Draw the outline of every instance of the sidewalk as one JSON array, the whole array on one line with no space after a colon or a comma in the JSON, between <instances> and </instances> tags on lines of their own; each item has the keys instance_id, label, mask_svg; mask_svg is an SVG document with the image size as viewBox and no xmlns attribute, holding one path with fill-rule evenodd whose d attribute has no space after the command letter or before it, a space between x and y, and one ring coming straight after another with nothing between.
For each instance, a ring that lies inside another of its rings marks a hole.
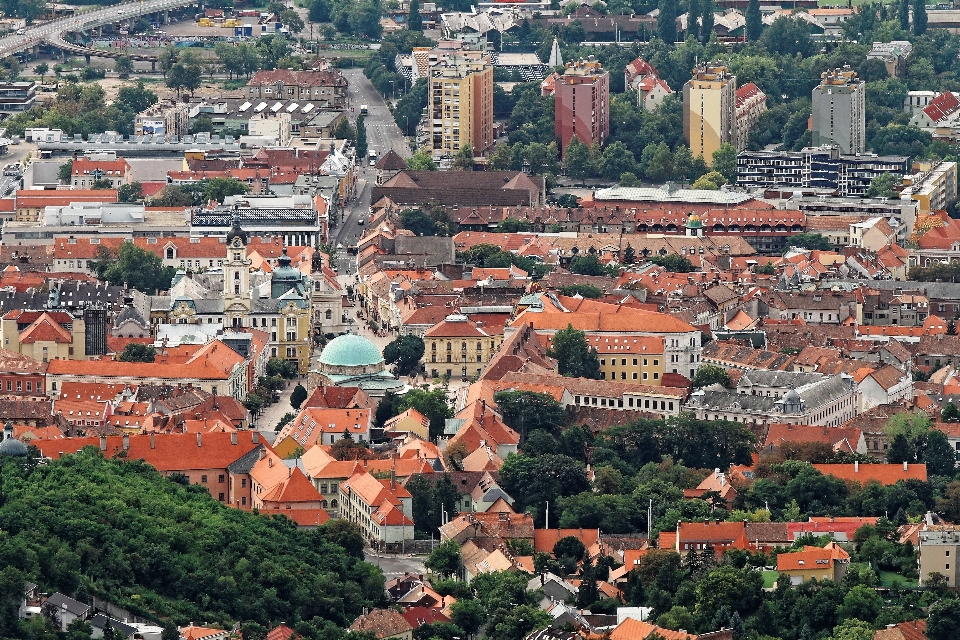
<instances>
[{"instance_id":1,"label":"sidewalk","mask_svg":"<svg viewBox=\"0 0 960 640\"><path fill-rule=\"evenodd\" d=\"M280 400L264 408L260 414L254 421L255 427L260 431L268 433L273 433L278 423L286 413L290 412L297 413L290 404L290 396L295 386L301 382L296 379L286 381L286 388L280 391Z\"/></svg>"}]
</instances>

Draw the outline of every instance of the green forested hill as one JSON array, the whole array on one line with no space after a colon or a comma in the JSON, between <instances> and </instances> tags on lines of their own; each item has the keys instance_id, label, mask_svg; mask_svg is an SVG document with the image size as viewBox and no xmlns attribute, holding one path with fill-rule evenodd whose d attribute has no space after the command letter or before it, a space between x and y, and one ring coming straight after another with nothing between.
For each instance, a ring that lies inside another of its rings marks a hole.
<instances>
[{"instance_id":1,"label":"green forested hill","mask_svg":"<svg viewBox=\"0 0 960 640\"><path fill-rule=\"evenodd\" d=\"M287 520L268 518L221 505L201 486L189 486L164 477L143 462L103 459L91 449L46 465L22 467L10 460L0 470L0 638L23 636L16 623L18 585L29 579L45 590L66 592L82 600L94 593L123 606L176 624L203 623L227 625L238 621L263 626L283 621L316 638L334 638L366 607L377 606L383 599L383 577L379 569L362 561L362 539L346 524L338 521L314 531L299 530Z\"/></svg>"}]
</instances>

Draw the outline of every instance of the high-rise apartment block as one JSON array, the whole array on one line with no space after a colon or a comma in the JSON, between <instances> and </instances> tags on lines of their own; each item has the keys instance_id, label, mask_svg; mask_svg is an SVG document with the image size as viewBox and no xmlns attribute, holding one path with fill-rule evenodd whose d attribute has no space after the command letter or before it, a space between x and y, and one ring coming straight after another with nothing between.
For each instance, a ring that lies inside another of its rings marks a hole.
<instances>
[{"instance_id":1,"label":"high-rise apartment block","mask_svg":"<svg viewBox=\"0 0 960 640\"><path fill-rule=\"evenodd\" d=\"M563 75L556 79L554 92L555 104L555 135L560 138L563 151L575 136L588 146L595 141L601 145L605 144L609 136L609 74L592 56L585 60L581 59L567 64Z\"/></svg>"},{"instance_id":2,"label":"high-rise apartment block","mask_svg":"<svg viewBox=\"0 0 960 640\"><path fill-rule=\"evenodd\" d=\"M706 64L696 68L691 79L683 86L683 126L684 136L694 156L701 155L707 162L711 161L713 153L724 143L736 146L737 142L736 129L736 76L731 74L726 66L719 64Z\"/></svg>"},{"instance_id":3,"label":"high-rise apartment block","mask_svg":"<svg viewBox=\"0 0 960 640\"><path fill-rule=\"evenodd\" d=\"M812 146L837 145L842 154L859 154L865 152L865 84L849 66L822 73L820 85L814 88L812 94Z\"/></svg>"},{"instance_id":4,"label":"high-rise apartment block","mask_svg":"<svg viewBox=\"0 0 960 640\"><path fill-rule=\"evenodd\" d=\"M483 60L470 60L460 57L449 57L429 68L429 108L432 137L432 151L434 156L454 156L462 146L470 145L475 156L479 156L492 147L494 138L493 131L493 66Z\"/></svg>"}]
</instances>

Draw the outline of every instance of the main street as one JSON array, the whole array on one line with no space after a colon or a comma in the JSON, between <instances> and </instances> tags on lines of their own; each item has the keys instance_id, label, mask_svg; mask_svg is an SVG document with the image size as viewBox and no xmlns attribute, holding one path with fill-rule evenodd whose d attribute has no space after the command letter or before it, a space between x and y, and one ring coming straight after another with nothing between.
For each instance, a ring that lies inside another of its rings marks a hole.
<instances>
[{"instance_id":1,"label":"main street","mask_svg":"<svg viewBox=\"0 0 960 640\"><path fill-rule=\"evenodd\" d=\"M345 69L342 73L349 83L348 94L348 104L353 110L351 116L355 118L360 112L360 106L364 104L368 105L368 113L365 119L369 150L376 151L379 158L391 148L404 159L411 157L409 146L401 131L394 120L388 106L369 80L363 74L362 69Z\"/></svg>"}]
</instances>

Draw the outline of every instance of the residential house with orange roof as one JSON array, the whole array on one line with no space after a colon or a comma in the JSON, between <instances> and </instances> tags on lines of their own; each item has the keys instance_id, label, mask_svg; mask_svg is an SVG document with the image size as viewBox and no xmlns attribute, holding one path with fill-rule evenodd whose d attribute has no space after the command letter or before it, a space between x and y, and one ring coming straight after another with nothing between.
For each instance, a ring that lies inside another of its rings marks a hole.
<instances>
[{"instance_id":1,"label":"residential house with orange roof","mask_svg":"<svg viewBox=\"0 0 960 640\"><path fill-rule=\"evenodd\" d=\"M848 482L857 482L862 486L874 481L886 486L892 485L902 480L915 479L925 483L928 478L926 465L922 463L882 464L862 464L855 462L851 464L814 464L813 467L825 475L830 475Z\"/></svg>"},{"instance_id":2,"label":"residential house with orange roof","mask_svg":"<svg viewBox=\"0 0 960 640\"><path fill-rule=\"evenodd\" d=\"M641 343L640 338L659 338L663 341L662 365L665 373L679 373L693 377L700 365L701 349L701 331L690 324L670 315L620 305L571 300L563 300L563 311L543 311L544 304L532 305L520 313L505 329L508 334L515 327L531 324L540 337L548 342L557 331L571 326L585 332L589 339L600 338L611 353L607 365L601 364L605 379L625 379L625 373L632 379L632 371L624 370L621 361L626 359L628 368L633 366L633 357L642 358L643 346L659 351L645 342ZM660 353L648 356L650 366ZM654 380L648 380L647 384L655 384Z\"/></svg>"},{"instance_id":3,"label":"residential house with orange roof","mask_svg":"<svg viewBox=\"0 0 960 640\"><path fill-rule=\"evenodd\" d=\"M56 459L64 455L76 453L88 446L97 447L105 457L112 458L120 455L133 460L141 459L153 466L163 475L183 474L191 484L198 484L206 487L214 498L231 506L243 508L233 482L232 472L227 469L239 460L251 454L257 456L261 450L269 451L269 444L264 443L256 430L230 433L129 435L106 437L81 437L47 440L38 440L34 443L45 457Z\"/></svg>"},{"instance_id":4,"label":"residential house with orange roof","mask_svg":"<svg viewBox=\"0 0 960 640\"><path fill-rule=\"evenodd\" d=\"M50 361L62 359L82 359L86 358L85 323L82 317L76 317L64 311L24 311L14 310L5 313L0 321L0 340L6 349L36 361L46 363Z\"/></svg>"},{"instance_id":5,"label":"residential house with orange roof","mask_svg":"<svg viewBox=\"0 0 960 640\"><path fill-rule=\"evenodd\" d=\"M315 387L303 404L300 409L313 408L333 408L346 409L350 408L375 409L377 404L368 394L358 387L349 387L327 386L320 385Z\"/></svg>"},{"instance_id":6,"label":"residential house with orange roof","mask_svg":"<svg viewBox=\"0 0 960 640\"><path fill-rule=\"evenodd\" d=\"M533 544L535 552L544 552L552 554L554 546L562 539L568 537L574 537L581 541L587 549L600 542L601 536L599 529L585 528L562 528L552 529L547 528L534 530L534 539Z\"/></svg>"},{"instance_id":7,"label":"residential house with orange roof","mask_svg":"<svg viewBox=\"0 0 960 640\"><path fill-rule=\"evenodd\" d=\"M512 453L517 453L520 437L518 433L503 422L499 414L483 400L473 403L456 414L454 418L448 421L448 428L452 427L457 430L449 439L446 444L446 450L459 443L463 444L468 452L473 452L480 448L489 446L502 460Z\"/></svg>"},{"instance_id":8,"label":"residential house with orange roof","mask_svg":"<svg viewBox=\"0 0 960 640\"><path fill-rule=\"evenodd\" d=\"M341 439L348 437L356 442L369 441L372 422L372 411L368 409L349 409L307 408L301 410L297 416L285 425L277 435L275 447L280 455L291 455L298 447L304 451L316 444L325 444L330 445Z\"/></svg>"},{"instance_id":9,"label":"residential house with orange roof","mask_svg":"<svg viewBox=\"0 0 960 640\"><path fill-rule=\"evenodd\" d=\"M285 515L302 526L318 526L329 520L330 516L325 509L322 497L305 473L302 461L298 459L285 459L272 450L262 450L262 456L254 464L249 473L251 484L251 507L269 515Z\"/></svg>"},{"instance_id":10,"label":"residential house with orange roof","mask_svg":"<svg viewBox=\"0 0 960 640\"><path fill-rule=\"evenodd\" d=\"M774 452L785 443L797 443L820 442L827 444L837 452L865 454L868 452L866 443L862 430L854 428L800 425L777 423L768 424L765 440L762 445L763 451Z\"/></svg>"},{"instance_id":11,"label":"residential house with orange roof","mask_svg":"<svg viewBox=\"0 0 960 640\"><path fill-rule=\"evenodd\" d=\"M383 427L386 437L393 437L402 436L405 434L414 434L422 440L429 440L429 420L413 407L392 418L385 422Z\"/></svg>"},{"instance_id":12,"label":"residential house with orange roof","mask_svg":"<svg viewBox=\"0 0 960 640\"><path fill-rule=\"evenodd\" d=\"M357 632L371 632L380 640L413 640L413 626L398 612L392 609L376 609L359 617L350 625L349 630Z\"/></svg>"},{"instance_id":13,"label":"residential house with orange roof","mask_svg":"<svg viewBox=\"0 0 960 640\"><path fill-rule=\"evenodd\" d=\"M6 393L10 394L15 393L18 397L45 396L45 380L46 364L30 357L5 348L0 348L0 394ZM0 334L2 334L2 325L0 325Z\"/></svg>"},{"instance_id":14,"label":"residential house with orange roof","mask_svg":"<svg viewBox=\"0 0 960 640\"><path fill-rule=\"evenodd\" d=\"M662 640L733 640L733 631L728 629L698 635L684 630L677 631L658 627L657 625L631 618L627 618L609 633L609 640L645 640L649 638L656 638Z\"/></svg>"},{"instance_id":15,"label":"residential house with orange roof","mask_svg":"<svg viewBox=\"0 0 960 640\"><path fill-rule=\"evenodd\" d=\"M92 188L97 183L109 183L111 189L117 189L121 186L131 182L131 167L125 158L110 158L97 156L78 158L72 162L71 171L72 187L82 189Z\"/></svg>"},{"instance_id":16,"label":"residential house with orange roof","mask_svg":"<svg viewBox=\"0 0 960 640\"><path fill-rule=\"evenodd\" d=\"M47 206L63 207L78 202L116 203L118 199L118 193L116 189L94 189L50 190L21 190L16 191L16 221L27 222L38 222Z\"/></svg>"},{"instance_id":17,"label":"residential house with orange roof","mask_svg":"<svg viewBox=\"0 0 960 640\"><path fill-rule=\"evenodd\" d=\"M425 357L426 367L433 377L437 377L442 373L451 376L459 376L464 379L471 376L480 374L504 340L504 325L496 323L485 323L480 319L475 320L463 314L451 314L425 332L424 339L426 350Z\"/></svg>"},{"instance_id":18,"label":"residential house with orange roof","mask_svg":"<svg viewBox=\"0 0 960 640\"><path fill-rule=\"evenodd\" d=\"M179 634L180 640L224 640L229 637L230 631L191 625L179 628Z\"/></svg>"},{"instance_id":19,"label":"residential house with orange roof","mask_svg":"<svg viewBox=\"0 0 960 640\"><path fill-rule=\"evenodd\" d=\"M903 371L892 365L887 365L877 370L870 370L861 377L855 373L854 378L858 383L857 388L859 400L859 412L863 412L880 405L895 403L899 401L912 399L914 394L913 383L913 377L909 371Z\"/></svg>"},{"instance_id":20,"label":"residential house with orange roof","mask_svg":"<svg viewBox=\"0 0 960 640\"><path fill-rule=\"evenodd\" d=\"M414 538L414 523L412 519L412 495L393 478L380 480L364 470L357 473L339 485L340 495L340 516L357 525L364 536L372 545L379 549L402 549L405 540Z\"/></svg>"},{"instance_id":21,"label":"residential house with orange roof","mask_svg":"<svg viewBox=\"0 0 960 640\"><path fill-rule=\"evenodd\" d=\"M302 640L302 636L298 634L291 628L284 623L283 622L266 633L265 640Z\"/></svg>"},{"instance_id":22,"label":"residential house with orange roof","mask_svg":"<svg viewBox=\"0 0 960 640\"><path fill-rule=\"evenodd\" d=\"M928 640L926 633L927 620L923 619L919 619L888 626L875 632L872 640Z\"/></svg>"},{"instance_id":23,"label":"residential house with orange roof","mask_svg":"<svg viewBox=\"0 0 960 640\"><path fill-rule=\"evenodd\" d=\"M746 536L745 522L728 522L705 520L701 522L678 522L675 536L670 540L665 540L661 533L660 548L665 548L664 542L672 543L672 548L680 554L685 555L692 551L700 551L711 549L719 557L729 549L749 550L749 541Z\"/></svg>"},{"instance_id":24,"label":"residential house with orange roof","mask_svg":"<svg viewBox=\"0 0 960 640\"><path fill-rule=\"evenodd\" d=\"M62 385L67 382L88 382L111 383L125 382L138 385L148 384L167 385L173 387L191 385L198 387L214 395L228 395L238 399L246 397L250 387L246 360L236 352L220 341L213 341L198 348L170 350L168 355L158 355L154 363L124 362L116 360L83 361L59 359L50 361L47 372L48 392L51 396L58 396Z\"/></svg>"},{"instance_id":25,"label":"residential house with orange roof","mask_svg":"<svg viewBox=\"0 0 960 640\"><path fill-rule=\"evenodd\" d=\"M673 92L667 83L660 78L656 69L646 61L641 58L637 58L626 65L624 72L625 86L630 89L637 91L638 105L646 111L651 111L661 104L665 98Z\"/></svg>"},{"instance_id":26,"label":"residential house with orange roof","mask_svg":"<svg viewBox=\"0 0 960 640\"><path fill-rule=\"evenodd\" d=\"M715 493L718 497L728 509L732 508L733 501L736 497L737 493L726 474L719 469L715 469L712 473L708 474L698 486L692 489L683 489L683 497L686 499L706 499L707 493Z\"/></svg>"},{"instance_id":27,"label":"residential house with orange roof","mask_svg":"<svg viewBox=\"0 0 960 640\"><path fill-rule=\"evenodd\" d=\"M815 546L804 546L801 551L777 554L777 573L788 576L791 585L798 585L811 579L824 580L831 580L837 583L842 581L850 562L850 555L835 542L830 542L823 548Z\"/></svg>"},{"instance_id":28,"label":"residential house with orange roof","mask_svg":"<svg viewBox=\"0 0 960 640\"><path fill-rule=\"evenodd\" d=\"M489 539L495 545L510 539L521 539L533 544L535 532L532 515L528 513L518 514L506 512L489 512L485 513L461 513L440 527L440 541L455 540L462 544L469 540L478 540Z\"/></svg>"},{"instance_id":29,"label":"residential house with orange roof","mask_svg":"<svg viewBox=\"0 0 960 640\"><path fill-rule=\"evenodd\" d=\"M471 472L476 471L482 471L497 472L502 466L504 461L493 451L489 445L486 445L477 449L461 460L461 467L463 471Z\"/></svg>"}]
</instances>

